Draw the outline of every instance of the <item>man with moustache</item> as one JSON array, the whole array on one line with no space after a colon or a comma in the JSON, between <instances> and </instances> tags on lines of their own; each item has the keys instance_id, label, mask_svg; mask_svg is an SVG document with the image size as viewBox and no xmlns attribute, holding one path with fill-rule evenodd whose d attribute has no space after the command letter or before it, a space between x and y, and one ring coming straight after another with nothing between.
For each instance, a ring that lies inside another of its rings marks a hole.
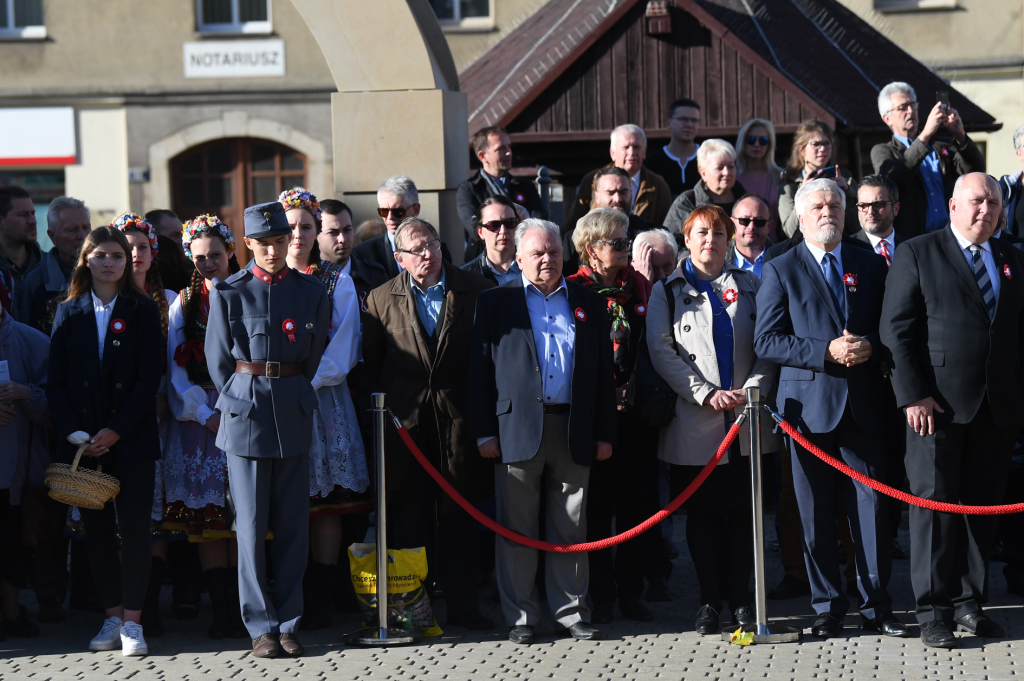
<instances>
[{"instance_id":1,"label":"man with moustache","mask_svg":"<svg viewBox=\"0 0 1024 681\"><path fill-rule=\"evenodd\" d=\"M874 251L885 258L888 265L891 266L893 255L897 246L906 239L897 233L893 226L900 209L899 191L896 185L891 179L878 175L868 175L863 178L858 186L857 202L858 216L862 230L852 237L871 246Z\"/></svg>"},{"instance_id":2,"label":"man with moustache","mask_svg":"<svg viewBox=\"0 0 1024 681\"><path fill-rule=\"evenodd\" d=\"M469 262L463 265L462 269L479 275L498 286L521 276L521 271L516 260L515 242L514 238L515 230L520 221L515 204L507 197L496 195L484 199L480 205L474 218L476 238L486 246L481 254Z\"/></svg>"},{"instance_id":3,"label":"man with moustache","mask_svg":"<svg viewBox=\"0 0 1024 681\"><path fill-rule=\"evenodd\" d=\"M846 196L831 179L816 179L802 183L794 199L804 242L763 266L755 331L755 349L759 357L778 363L781 367L777 401L783 416L818 447L872 479L885 479L884 435L887 412L881 396L889 389L883 375L887 352L879 339L878 328L888 268L883 258L863 249L841 247ZM838 472L798 444L790 442L793 473L814 610L818 615L811 631L815 636L828 639L840 635L849 601L844 591L837 558L836 489L841 486L855 546L862 627L890 636L907 636L907 628L893 615L887 586L891 572L886 505L882 495Z\"/></svg>"},{"instance_id":4,"label":"man with moustache","mask_svg":"<svg viewBox=\"0 0 1024 681\"><path fill-rule=\"evenodd\" d=\"M938 232L917 237L898 247L885 293L881 335L893 358L892 378L898 404L907 412L906 468L912 494L937 501L981 505L1002 504L1014 442L1024 421L1024 387L1020 371L1024 350L1024 260L1012 245L994 237L1003 208L998 184L984 173L970 173L957 179L949 205L950 224ZM1005 637L1005 631L981 610L987 596L989 556L996 522L995 516L956 515L910 506L911 574L923 642L930 647L953 648L959 644L951 629L955 626L983 637Z\"/></svg>"},{"instance_id":5,"label":"man with moustache","mask_svg":"<svg viewBox=\"0 0 1024 681\"><path fill-rule=\"evenodd\" d=\"M626 170L613 165L595 171L593 179L594 190L589 210L596 208L613 208L628 215L627 239L633 240L640 233L651 229L655 226L636 213L631 212L632 198L630 177ZM568 277L579 270L580 260L572 237L575 227L575 220L573 226L562 236L564 257L563 272Z\"/></svg>"}]
</instances>

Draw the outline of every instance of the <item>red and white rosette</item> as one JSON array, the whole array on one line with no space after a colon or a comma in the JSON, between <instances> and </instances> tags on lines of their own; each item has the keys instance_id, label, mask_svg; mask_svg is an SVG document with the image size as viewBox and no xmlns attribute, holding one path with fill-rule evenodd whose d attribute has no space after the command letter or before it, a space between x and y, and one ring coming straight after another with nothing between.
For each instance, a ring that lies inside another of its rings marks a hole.
<instances>
[{"instance_id":1,"label":"red and white rosette","mask_svg":"<svg viewBox=\"0 0 1024 681\"><path fill-rule=\"evenodd\" d=\"M110 330L114 333L119 334L124 332L126 328L126 324L124 320L117 318L111 321L110 326Z\"/></svg>"},{"instance_id":2,"label":"red and white rosette","mask_svg":"<svg viewBox=\"0 0 1024 681\"><path fill-rule=\"evenodd\" d=\"M282 325L282 329L287 335L290 344L296 342L295 334L296 326L294 320L290 319L286 319Z\"/></svg>"},{"instance_id":3,"label":"red and white rosette","mask_svg":"<svg viewBox=\"0 0 1024 681\"><path fill-rule=\"evenodd\" d=\"M638 315L645 316L647 312L647 306L642 303L638 303L635 307L635 311Z\"/></svg>"},{"instance_id":4,"label":"red and white rosette","mask_svg":"<svg viewBox=\"0 0 1024 681\"><path fill-rule=\"evenodd\" d=\"M843 281L846 286L851 287L855 287L858 282L856 275L851 273L847 273L843 275Z\"/></svg>"},{"instance_id":5,"label":"red and white rosette","mask_svg":"<svg viewBox=\"0 0 1024 681\"><path fill-rule=\"evenodd\" d=\"M586 313L581 307L577 307L574 312L574 316L581 322L586 321L587 317Z\"/></svg>"},{"instance_id":6,"label":"red and white rosette","mask_svg":"<svg viewBox=\"0 0 1024 681\"><path fill-rule=\"evenodd\" d=\"M1003 272L1005 277L1009 280L1012 279L1012 272L1010 267L1008 264L1004 264Z\"/></svg>"},{"instance_id":7,"label":"red and white rosette","mask_svg":"<svg viewBox=\"0 0 1024 681\"><path fill-rule=\"evenodd\" d=\"M725 290L722 295L722 299L726 304L730 304L735 303L738 299L738 292L734 289L729 288Z\"/></svg>"}]
</instances>

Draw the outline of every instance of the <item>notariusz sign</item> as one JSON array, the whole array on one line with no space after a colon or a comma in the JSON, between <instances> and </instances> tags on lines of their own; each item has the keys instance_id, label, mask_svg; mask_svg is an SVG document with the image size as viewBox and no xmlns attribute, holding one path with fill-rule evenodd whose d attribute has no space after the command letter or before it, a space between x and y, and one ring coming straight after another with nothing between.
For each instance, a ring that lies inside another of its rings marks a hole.
<instances>
[{"instance_id":1,"label":"notariusz sign","mask_svg":"<svg viewBox=\"0 0 1024 681\"><path fill-rule=\"evenodd\" d=\"M285 75L285 52L283 40L239 40L235 41L206 41L187 43L183 46L185 78L216 78L279 77Z\"/></svg>"}]
</instances>

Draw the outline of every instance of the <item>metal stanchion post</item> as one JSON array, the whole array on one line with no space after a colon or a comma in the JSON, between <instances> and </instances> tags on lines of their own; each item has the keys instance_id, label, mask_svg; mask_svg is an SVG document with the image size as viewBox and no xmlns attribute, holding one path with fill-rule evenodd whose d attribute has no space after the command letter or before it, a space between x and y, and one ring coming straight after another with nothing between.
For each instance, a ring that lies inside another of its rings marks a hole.
<instances>
[{"instance_id":1,"label":"metal stanchion post","mask_svg":"<svg viewBox=\"0 0 1024 681\"><path fill-rule=\"evenodd\" d=\"M747 404L745 410L750 436L750 456L753 534L754 534L754 568L756 623L742 628L744 633L753 633L753 643L779 643L799 641L801 632L795 628L780 624L768 622L766 600L762 495L760 417L762 406L760 389L756 387L746 388ZM723 632L724 640L731 640L731 632Z\"/></svg>"},{"instance_id":2,"label":"metal stanchion post","mask_svg":"<svg viewBox=\"0 0 1024 681\"><path fill-rule=\"evenodd\" d=\"M368 627L346 635L346 639L350 644L365 646L392 646L418 642L423 636L415 631L410 632L388 627L389 608L388 603L386 518L385 478L385 434L386 414L384 393L372 393L372 399L374 418L374 437L376 468L377 500L375 529L377 574L377 605L378 627Z\"/></svg>"}]
</instances>

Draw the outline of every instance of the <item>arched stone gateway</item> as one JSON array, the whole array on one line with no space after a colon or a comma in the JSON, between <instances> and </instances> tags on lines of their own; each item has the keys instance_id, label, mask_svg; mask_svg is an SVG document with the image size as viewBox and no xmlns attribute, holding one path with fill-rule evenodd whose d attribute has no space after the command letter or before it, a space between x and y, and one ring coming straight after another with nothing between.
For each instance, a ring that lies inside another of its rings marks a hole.
<instances>
[{"instance_id":1,"label":"arched stone gateway","mask_svg":"<svg viewBox=\"0 0 1024 681\"><path fill-rule=\"evenodd\" d=\"M467 99L458 89L458 77L451 54L433 12L426 0L292 0L322 49L339 92L332 94L334 185L357 214L366 215L376 212L375 191L383 179L396 174L409 175L418 185L423 217L435 223L457 259L461 262L463 230L457 215L455 194L458 184L469 176Z\"/></svg>"}]
</instances>

